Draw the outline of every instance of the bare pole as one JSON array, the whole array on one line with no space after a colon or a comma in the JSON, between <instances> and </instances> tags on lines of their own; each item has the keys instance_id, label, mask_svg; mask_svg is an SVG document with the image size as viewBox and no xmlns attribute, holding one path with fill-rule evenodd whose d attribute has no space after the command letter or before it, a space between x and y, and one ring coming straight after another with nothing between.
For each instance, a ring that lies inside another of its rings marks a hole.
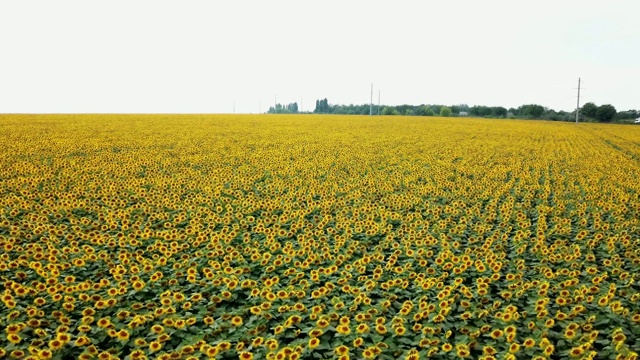
<instances>
[{"instance_id":1,"label":"bare pole","mask_svg":"<svg viewBox=\"0 0 640 360\"><path fill-rule=\"evenodd\" d=\"M578 124L579 118L579 112L580 106L579 108L580 98L580 84L581 80L579 77L578 86L577 102L576 113L576 124Z\"/></svg>"},{"instance_id":2,"label":"bare pole","mask_svg":"<svg viewBox=\"0 0 640 360\"><path fill-rule=\"evenodd\" d=\"M372 116L373 108L373 83L371 83L371 91L370 108L370 116Z\"/></svg>"}]
</instances>

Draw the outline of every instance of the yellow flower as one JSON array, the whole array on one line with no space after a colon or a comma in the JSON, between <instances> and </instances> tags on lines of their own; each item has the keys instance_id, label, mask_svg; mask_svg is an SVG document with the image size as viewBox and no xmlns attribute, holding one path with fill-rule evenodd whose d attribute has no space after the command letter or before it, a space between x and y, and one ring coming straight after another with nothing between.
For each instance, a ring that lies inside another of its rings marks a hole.
<instances>
[{"instance_id":1,"label":"yellow flower","mask_svg":"<svg viewBox=\"0 0 640 360\"><path fill-rule=\"evenodd\" d=\"M254 356L252 353L248 352L240 352L239 357L239 359L244 360L253 360Z\"/></svg>"},{"instance_id":2,"label":"yellow flower","mask_svg":"<svg viewBox=\"0 0 640 360\"><path fill-rule=\"evenodd\" d=\"M124 341L128 340L130 335L125 329L121 330L117 333L117 337L120 341Z\"/></svg>"},{"instance_id":3,"label":"yellow flower","mask_svg":"<svg viewBox=\"0 0 640 360\"><path fill-rule=\"evenodd\" d=\"M153 352L157 352L158 351L162 348L162 344L160 342L156 341L151 341L153 342L149 343L149 351Z\"/></svg>"},{"instance_id":4,"label":"yellow flower","mask_svg":"<svg viewBox=\"0 0 640 360\"><path fill-rule=\"evenodd\" d=\"M22 338L17 334L13 333L7 335L7 339L10 343L15 344L19 344L22 340Z\"/></svg>"},{"instance_id":5,"label":"yellow flower","mask_svg":"<svg viewBox=\"0 0 640 360\"><path fill-rule=\"evenodd\" d=\"M577 357L575 358L582 356L583 353L584 355L584 349L581 347L574 347L569 351L569 355L572 357Z\"/></svg>"},{"instance_id":6,"label":"yellow flower","mask_svg":"<svg viewBox=\"0 0 640 360\"><path fill-rule=\"evenodd\" d=\"M320 344L320 340L317 338L311 338L308 343L308 347L311 349L313 349L317 348Z\"/></svg>"},{"instance_id":7,"label":"yellow flower","mask_svg":"<svg viewBox=\"0 0 640 360\"><path fill-rule=\"evenodd\" d=\"M347 335L351 333L351 330L348 325L339 325L336 327L336 331L340 334L345 335Z\"/></svg>"}]
</instances>

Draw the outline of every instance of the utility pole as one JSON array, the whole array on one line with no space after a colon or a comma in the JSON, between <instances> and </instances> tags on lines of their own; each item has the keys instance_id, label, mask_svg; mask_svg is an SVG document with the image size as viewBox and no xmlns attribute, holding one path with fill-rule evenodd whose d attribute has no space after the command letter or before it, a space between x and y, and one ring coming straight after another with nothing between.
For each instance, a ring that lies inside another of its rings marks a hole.
<instances>
[{"instance_id":1,"label":"utility pole","mask_svg":"<svg viewBox=\"0 0 640 360\"><path fill-rule=\"evenodd\" d=\"M580 84L581 80L579 77L578 86L577 104L576 111L576 124L578 124L579 118L579 112L580 106L579 108L580 98Z\"/></svg>"},{"instance_id":2,"label":"utility pole","mask_svg":"<svg viewBox=\"0 0 640 360\"><path fill-rule=\"evenodd\" d=\"M380 91L379 89L378 98L378 103L377 114L379 117L380 113Z\"/></svg>"},{"instance_id":3,"label":"utility pole","mask_svg":"<svg viewBox=\"0 0 640 360\"><path fill-rule=\"evenodd\" d=\"M370 116L372 116L373 108L373 83L371 83L371 90L370 107Z\"/></svg>"}]
</instances>

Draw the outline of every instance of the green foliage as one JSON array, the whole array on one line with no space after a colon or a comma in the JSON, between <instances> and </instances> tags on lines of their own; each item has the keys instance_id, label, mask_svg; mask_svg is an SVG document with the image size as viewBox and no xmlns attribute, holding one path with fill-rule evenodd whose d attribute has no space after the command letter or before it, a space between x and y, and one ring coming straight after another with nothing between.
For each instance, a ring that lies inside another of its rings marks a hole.
<instances>
[{"instance_id":1,"label":"green foliage","mask_svg":"<svg viewBox=\"0 0 640 360\"><path fill-rule=\"evenodd\" d=\"M580 113L585 117L592 118L596 118L597 107L593 102L589 102L585 104L584 104L580 110Z\"/></svg>"},{"instance_id":2,"label":"green foliage","mask_svg":"<svg viewBox=\"0 0 640 360\"><path fill-rule=\"evenodd\" d=\"M391 107L385 106L382 110L381 114L384 115L393 115L393 113L394 109Z\"/></svg>"},{"instance_id":3,"label":"green foliage","mask_svg":"<svg viewBox=\"0 0 640 360\"><path fill-rule=\"evenodd\" d=\"M534 119L571 122L575 120L575 111L569 112L561 110L557 111L535 104L528 104L522 105L517 108L507 108L500 106L493 107L478 105L470 107L465 104L448 106L423 104L419 105L374 105L373 115L436 116L464 116L468 115L476 117L520 119ZM635 109L617 113L613 105L603 105L599 107L590 102L583 105L580 110L580 114L584 121L598 121L605 122L618 121L623 122L627 120L637 118L640 114ZM320 114L370 115L370 104L330 105L327 98L317 100L313 113ZM298 107L297 102L286 106L278 104L276 109L270 108L268 113L298 113Z\"/></svg>"},{"instance_id":4,"label":"green foliage","mask_svg":"<svg viewBox=\"0 0 640 360\"><path fill-rule=\"evenodd\" d=\"M298 106L299 105L296 102L285 105L278 103L274 106L270 107L267 113L272 114L292 114L299 113Z\"/></svg>"},{"instance_id":5,"label":"green foliage","mask_svg":"<svg viewBox=\"0 0 640 360\"><path fill-rule=\"evenodd\" d=\"M452 115L452 112L450 108L442 106L440 110L440 116L444 117L448 117Z\"/></svg>"},{"instance_id":6,"label":"green foliage","mask_svg":"<svg viewBox=\"0 0 640 360\"><path fill-rule=\"evenodd\" d=\"M598 107L596 113L596 118L601 122L610 122L613 118L616 113L616 111L615 107L609 104L605 104Z\"/></svg>"},{"instance_id":7,"label":"green foliage","mask_svg":"<svg viewBox=\"0 0 640 360\"><path fill-rule=\"evenodd\" d=\"M328 103L328 102L327 98L320 100L316 100L316 104L315 108L313 112L316 113L331 113L331 107Z\"/></svg>"},{"instance_id":8,"label":"green foliage","mask_svg":"<svg viewBox=\"0 0 640 360\"><path fill-rule=\"evenodd\" d=\"M525 105L521 106L518 110L518 113L521 117L533 119L537 119L541 118L541 117L545 111L545 108L540 105L534 104L528 104L530 105Z\"/></svg>"}]
</instances>

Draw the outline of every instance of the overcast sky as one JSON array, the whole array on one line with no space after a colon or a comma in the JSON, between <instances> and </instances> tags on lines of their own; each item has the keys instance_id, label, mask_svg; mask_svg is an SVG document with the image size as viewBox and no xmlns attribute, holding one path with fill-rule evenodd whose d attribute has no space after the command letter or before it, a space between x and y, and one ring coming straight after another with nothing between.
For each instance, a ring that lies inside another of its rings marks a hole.
<instances>
[{"instance_id":1,"label":"overcast sky","mask_svg":"<svg viewBox=\"0 0 640 360\"><path fill-rule=\"evenodd\" d=\"M1 0L0 5L0 113L29 112L120 112L227 113L235 112L264 112L275 102L302 102L302 110L313 110L316 99L327 97L331 104L369 103L370 83L374 83L374 103L380 89L382 104L460 104L514 107L532 102L561 111L575 108L578 77L583 78L582 102L611 103L619 110L640 109L640 1L566 1L552 0L522 1L331 1L212 1L87 1L57 1Z\"/></svg>"}]
</instances>

